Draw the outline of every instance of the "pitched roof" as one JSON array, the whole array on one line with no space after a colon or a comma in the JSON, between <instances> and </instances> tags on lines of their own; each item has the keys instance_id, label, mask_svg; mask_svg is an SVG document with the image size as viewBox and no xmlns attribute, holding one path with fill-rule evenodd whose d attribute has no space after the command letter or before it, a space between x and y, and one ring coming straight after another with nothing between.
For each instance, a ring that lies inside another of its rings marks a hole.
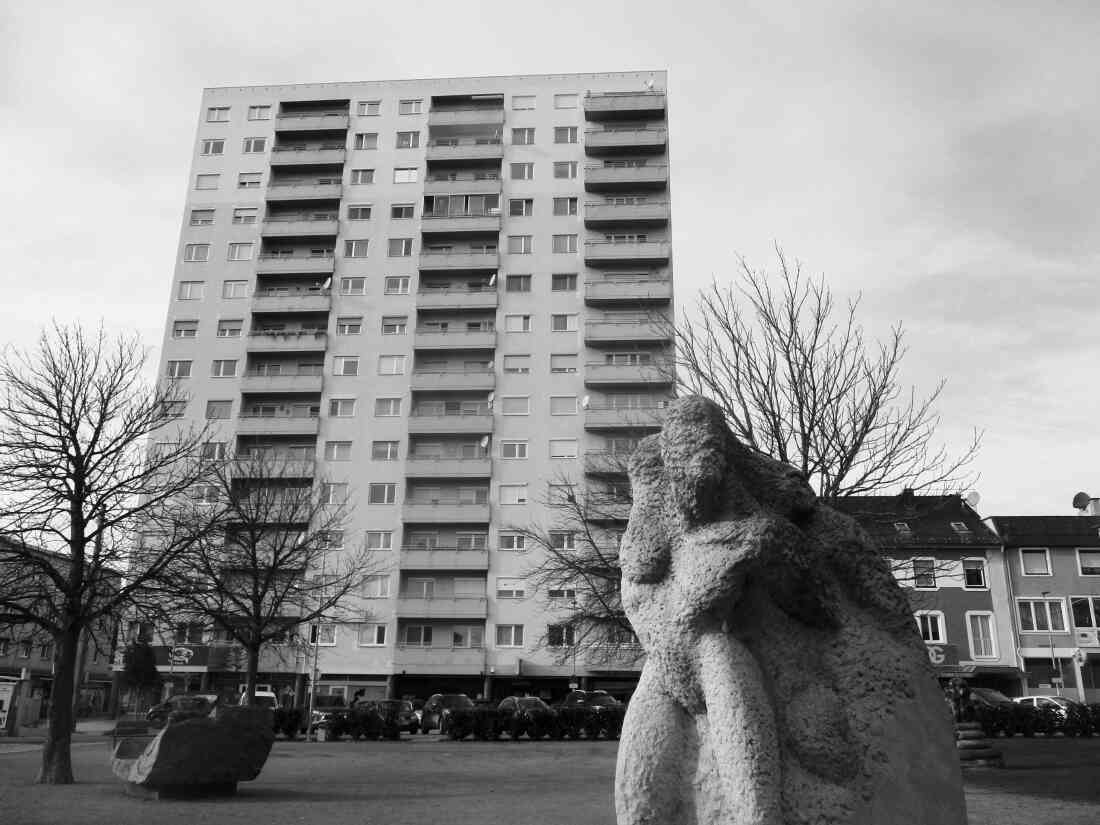
<instances>
[{"instance_id":1,"label":"pitched roof","mask_svg":"<svg viewBox=\"0 0 1100 825\"><path fill-rule=\"evenodd\" d=\"M993 516L990 520L1006 545L1071 546L1100 546L1100 516L1068 515L1057 516Z\"/></svg>"},{"instance_id":2,"label":"pitched roof","mask_svg":"<svg viewBox=\"0 0 1100 825\"><path fill-rule=\"evenodd\" d=\"M864 528L880 547L935 547L1000 546L1001 540L982 520L980 516L957 494L943 495L917 495L905 490L901 495L885 496L853 496L831 502L831 506L851 516Z\"/></svg>"}]
</instances>

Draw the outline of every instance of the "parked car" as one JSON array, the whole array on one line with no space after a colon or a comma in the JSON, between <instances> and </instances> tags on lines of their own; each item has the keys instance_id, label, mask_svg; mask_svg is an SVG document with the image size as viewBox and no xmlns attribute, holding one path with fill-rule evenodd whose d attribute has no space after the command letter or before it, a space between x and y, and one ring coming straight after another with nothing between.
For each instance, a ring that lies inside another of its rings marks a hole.
<instances>
[{"instance_id":1,"label":"parked car","mask_svg":"<svg viewBox=\"0 0 1100 825\"><path fill-rule=\"evenodd\" d=\"M480 699L475 701L471 707L456 707L451 710L448 725L448 735L454 740L461 740L472 733L475 738L482 740L498 739L503 731L497 706L488 700Z\"/></svg>"},{"instance_id":2,"label":"parked car","mask_svg":"<svg viewBox=\"0 0 1100 825\"><path fill-rule=\"evenodd\" d=\"M556 712L542 700L536 697L508 697L498 705L499 723L502 730L507 731L513 740L517 739L525 733L532 739L537 740L549 735L558 738L562 735L562 729L559 725Z\"/></svg>"},{"instance_id":3,"label":"parked car","mask_svg":"<svg viewBox=\"0 0 1100 825\"><path fill-rule=\"evenodd\" d=\"M572 690L555 706L562 735L578 740L582 734L589 739L596 739L601 734L610 739L617 739L620 735L626 706L604 691L594 691Z\"/></svg>"},{"instance_id":4,"label":"parked car","mask_svg":"<svg viewBox=\"0 0 1100 825\"><path fill-rule=\"evenodd\" d=\"M313 698L312 723L314 728L322 726L326 729L327 735L331 738L337 739L347 732L349 712L342 695L318 695ZM302 731L306 730L306 720L303 714Z\"/></svg>"},{"instance_id":5,"label":"parked car","mask_svg":"<svg viewBox=\"0 0 1100 825\"><path fill-rule=\"evenodd\" d=\"M976 721L980 723L984 734L988 737L994 737L1000 733L1010 738L1018 733L1033 737L1039 724L1037 710L1031 705L1015 702L999 691L989 688L973 687L969 692L970 705L968 721Z\"/></svg>"},{"instance_id":6,"label":"parked car","mask_svg":"<svg viewBox=\"0 0 1100 825\"><path fill-rule=\"evenodd\" d=\"M388 739L395 740L400 738L401 732L415 733L419 723L411 703L407 700L383 699L370 702L379 719L381 737Z\"/></svg>"},{"instance_id":7,"label":"parked car","mask_svg":"<svg viewBox=\"0 0 1100 825\"><path fill-rule=\"evenodd\" d=\"M220 702L220 697L215 694L206 694L191 693L172 696L149 709L146 714L147 720L158 725L173 723L188 719L208 716Z\"/></svg>"},{"instance_id":8,"label":"parked car","mask_svg":"<svg viewBox=\"0 0 1100 825\"><path fill-rule=\"evenodd\" d=\"M1081 703L1063 696L1028 696L1015 699L1016 703L1036 709L1038 713L1036 730L1050 735L1060 731L1067 736L1090 736L1093 731L1092 717L1089 708Z\"/></svg>"},{"instance_id":9,"label":"parked car","mask_svg":"<svg viewBox=\"0 0 1100 825\"><path fill-rule=\"evenodd\" d=\"M422 710L420 724L420 733L426 734L437 727L441 733L447 733L451 712L456 708L473 708L475 703L465 694L434 694L428 699Z\"/></svg>"}]
</instances>

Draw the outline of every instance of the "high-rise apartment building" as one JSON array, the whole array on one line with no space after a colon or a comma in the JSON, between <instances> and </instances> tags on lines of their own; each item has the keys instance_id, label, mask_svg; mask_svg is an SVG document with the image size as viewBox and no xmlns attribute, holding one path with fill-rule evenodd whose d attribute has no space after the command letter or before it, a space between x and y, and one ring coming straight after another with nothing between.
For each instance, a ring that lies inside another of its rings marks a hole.
<instances>
[{"instance_id":1,"label":"high-rise apartment building","mask_svg":"<svg viewBox=\"0 0 1100 825\"><path fill-rule=\"evenodd\" d=\"M189 396L184 419L215 419L228 450L282 455L303 479L345 485L356 506L332 550L364 544L378 553L380 571L364 593L372 607L360 617L315 629L321 692L426 696L442 689L499 695L521 686L543 695L563 692L574 673L590 687L627 692L638 672L627 656L568 655L571 582L540 593L526 580L538 551L509 527L554 522L544 502L554 482L621 492L627 479L615 459L658 425L673 382L662 364L672 344L658 318L673 312L665 72L625 72L217 88L204 91L167 322L161 375L182 380ZM625 506L600 525L611 537L625 525ZM285 674L267 673L260 682L283 683Z\"/></svg>"}]
</instances>

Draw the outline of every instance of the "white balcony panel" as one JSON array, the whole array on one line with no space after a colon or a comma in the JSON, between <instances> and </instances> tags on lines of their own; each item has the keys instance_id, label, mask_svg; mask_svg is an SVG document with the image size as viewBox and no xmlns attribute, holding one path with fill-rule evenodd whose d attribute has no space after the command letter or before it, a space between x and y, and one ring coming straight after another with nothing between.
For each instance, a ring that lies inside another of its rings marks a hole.
<instances>
[{"instance_id":1,"label":"white balcony panel","mask_svg":"<svg viewBox=\"0 0 1100 825\"><path fill-rule=\"evenodd\" d=\"M488 523L490 519L490 507L488 503L480 504L432 503L406 502L402 508L402 520L408 523L472 523L481 524Z\"/></svg>"},{"instance_id":2,"label":"white balcony panel","mask_svg":"<svg viewBox=\"0 0 1100 825\"><path fill-rule=\"evenodd\" d=\"M495 270L499 268L500 257L498 252L454 251L450 252L422 252L419 258L419 267L421 271L444 270L465 270L488 269Z\"/></svg>"},{"instance_id":3,"label":"white balcony panel","mask_svg":"<svg viewBox=\"0 0 1100 825\"><path fill-rule=\"evenodd\" d=\"M346 153L344 148L329 147L301 148L276 147L272 151L270 157L271 166L344 164Z\"/></svg>"},{"instance_id":4,"label":"white balcony panel","mask_svg":"<svg viewBox=\"0 0 1100 825\"><path fill-rule=\"evenodd\" d=\"M320 393L323 385L323 377L318 374L293 374L291 375L244 375L241 380L241 391L248 393Z\"/></svg>"},{"instance_id":5,"label":"white balcony panel","mask_svg":"<svg viewBox=\"0 0 1100 825\"><path fill-rule=\"evenodd\" d=\"M489 555L487 550L461 550L436 548L438 549L402 549L400 556L401 568L415 570L458 570L487 571L489 564Z\"/></svg>"},{"instance_id":6,"label":"white balcony panel","mask_svg":"<svg viewBox=\"0 0 1100 825\"><path fill-rule=\"evenodd\" d=\"M492 432L493 426L493 417L489 414L453 415L422 415L413 413L408 419L409 434L473 434L480 435Z\"/></svg>"},{"instance_id":7,"label":"white balcony panel","mask_svg":"<svg viewBox=\"0 0 1100 825\"><path fill-rule=\"evenodd\" d=\"M449 178L443 179L429 179L425 182L424 191L426 195L475 194L496 194L502 192L502 183L499 177L478 179L471 177L460 177L453 179Z\"/></svg>"},{"instance_id":8,"label":"white balcony panel","mask_svg":"<svg viewBox=\"0 0 1100 825\"><path fill-rule=\"evenodd\" d=\"M477 160L488 159L499 159L503 157L503 145L499 143L481 143L472 142L453 145L428 145L427 150L427 160L434 161Z\"/></svg>"},{"instance_id":9,"label":"white balcony panel","mask_svg":"<svg viewBox=\"0 0 1100 825\"><path fill-rule=\"evenodd\" d=\"M331 113L333 114L279 114L276 119L275 126L277 131L284 131L347 130L350 117L346 114Z\"/></svg>"},{"instance_id":10,"label":"white balcony panel","mask_svg":"<svg viewBox=\"0 0 1100 825\"><path fill-rule=\"evenodd\" d=\"M499 214L484 214L482 215L448 215L444 216L426 215L422 217L421 231L427 233L447 233L454 234L466 232L488 233L499 233L501 226L501 218Z\"/></svg>"},{"instance_id":11,"label":"white balcony panel","mask_svg":"<svg viewBox=\"0 0 1100 825\"><path fill-rule=\"evenodd\" d=\"M672 299L672 284L671 279L623 281L597 280L585 281L585 301L590 304L624 302L664 303Z\"/></svg>"},{"instance_id":12,"label":"white balcony panel","mask_svg":"<svg viewBox=\"0 0 1100 825\"><path fill-rule=\"evenodd\" d=\"M657 202L627 203L622 204L591 202L584 205L585 226L602 226L612 224L636 224L655 226L667 224L670 217L670 204L666 202Z\"/></svg>"},{"instance_id":13,"label":"white balcony panel","mask_svg":"<svg viewBox=\"0 0 1100 825\"><path fill-rule=\"evenodd\" d=\"M466 109L434 110L429 111L428 120L429 126L460 125L500 125L504 123L504 108L464 108Z\"/></svg>"},{"instance_id":14,"label":"white balcony panel","mask_svg":"<svg viewBox=\"0 0 1100 825\"><path fill-rule=\"evenodd\" d=\"M669 385L674 380L671 366L662 367L655 364L617 364L596 363L585 365L585 386Z\"/></svg>"},{"instance_id":15,"label":"white balcony panel","mask_svg":"<svg viewBox=\"0 0 1100 825\"><path fill-rule=\"evenodd\" d=\"M262 234L266 237L315 236L337 235L339 228L338 218L330 218L272 219L266 219L262 225Z\"/></svg>"},{"instance_id":16,"label":"white balcony panel","mask_svg":"<svg viewBox=\"0 0 1100 825\"><path fill-rule=\"evenodd\" d=\"M249 333L246 346L249 352L289 353L298 352L313 352L322 351L326 348L327 338L327 332L309 332L307 333Z\"/></svg>"},{"instance_id":17,"label":"white balcony panel","mask_svg":"<svg viewBox=\"0 0 1100 825\"><path fill-rule=\"evenodd\" d=\"M254 295L251 308L253 312L272 313L328 312L331 306L331 296L326 293L307 293L284 295Z\"/></svg>"},{"instance_id":18,"label":"white balcony panel","mask_svg":"<svg viewBox=\"0 0 1100 825\"><path fill-rule=\"evenodd\" d=\"M584 257L587 264L597 266L603 264L629 263L644 264L666 264L671 256L670 241L647 241L631 243L597 242L586 242L584 248Z\"/></svg>"},{"instance_id":19,"label":"white balcony panel","mask_svg":"<svg viewBox=\"0 0 1100 825\"><path fill-rule=\"evenodd\" d=\"M399 646L394 653L394 667L395 671L416 675L430 675L434 674L453 675L476 675L485 672L486 651L482 648L414 647Z\"/></svg>"},{"instance_id":20,"label":"white balcony panel","mask_svg":"<svg viewBox=\"0 0 1100 825\"><path fill-rule=\"evenodd\" d=\"M405 475L409 478L454 478L458 479L485 478L491 476L491 459L487 457L479 458L420 458L411 456L406 459L405 466Z\"/></svg>"},{"instance_id":21,"label":"white balcony panel","mask_svg":"<svg viewBox=\"0 0 1100 825\"><path fill-rule=\"evenodd\" d=\"M632 92L628 93L594 93L586 95L582 101L587 119L599 119L609 117L634 117L644 115L664 113L666 106L666 97L664 92Z\"/></svg>"},{"instance_id":22,"label":"white balcony panel","mask_svg":"<svg viewBox=\"0 0 1100 825\"><path fill-rule=\"evenodd\" d=\"M663 149L667 144L667 130L663 128L640 128L638 129L623 129L591 130L585 132L585 145L587 150L596 152L625 150L656 150Z\"/></svg>"},{"instance_id":23,"label":"white balcony panel","mask_svg":"<svg viewBox=\"0 0 1100 825\"><path fill-rule=\"evenodd\" d=\"M498 305L499 300L496 286L482 289L422 289L417 293L416 304L418 309L495 309Z\"/></svg>"},{"instance_id":24,"label":"white balcony panel","mask_svg":"<svg viewBox=\"0 0 1100 825\"><path fill-rule=\"evenodd\" d=\"M316 436L319 430L319 419L304 417L282 417L242 416L237 419L237 435L307 435Z\"/></svg>"},{"instance_id":25,"label":"white balcony panel","mask_svg":"<svg viewBox=\"0 0 1100 825\"><path fill-rule=\"evenodd\" d=\"M490 370L423 371L419 370L412 372L411 389L415 391L438 390L446 391L455 390L492 390L495 385L495 373Z\"/></svg>"},{"instance_id":26,"label":"white balcony panel","mask_svg":"<svg viewBox=\"0 0 1100 825\"><path fill-rule=\"evenodd\" d=\"M308 256L304 255L288 256L273 256L261 255L257 263L257 274L332 274L334 270L334 256Z\"/></svg>"},{"instance_id":27,"label":"white balcony panel","mask_svg":"<svg viewBox=\"0 0 1100 825\"><path fill-rule=\"evenodd\" d=\"M603 429L657 429L662 426L668 411L668 407L634 408L590 408L584 411L585 419L584 423L586 428L594 430Z\"/></svg>"},{"instance_id":28,"label":"white balcony panel","mask_svg":"<svg viewBox=\"0 0 1100 825\"><path fill-rule=\"evenodd\" d=\"M267 187L266 198L270 201L295 200L335 200L341 197L343 187L341 183L286 183L272 183Z\"/></svg>"},{"instance_id":29,"label":"white balcony panel","mask_svg":"<svg viewBox=\"0 0 1100 825\"><path fill-rule=\"evenodd\" d=\"M464 598L448 597L418 598L402 594L398 597L396 611L398 618L477 619L486 619L488 614L488 602L486 597L468 597Z\"/></svg>"},{"instance_id":30,"label":"white balcony panel","mask_svg":"<svg viewBox=\"0 0 1100 825\"><path fill-rule=\"evenodd\" d=\"M658 320L646 320L631 321L609 321L591 320L586 322L584 333L586 343L593 345L636 342L647 343L661 343L671 340L671 331L669 325Z\"/></svg>"},{"instance_id":31,"label":"white balcony panel","mask_svg":"<svg viewBox=\"0 0 1100 825\"><path fill-rule=\"evenodd\" d=\"M417 330L414 335L414 347L420 349L490 349L496 347L496 331L468 331L464 329L448 330L444 332L436 330Z\"/></svg>"}]
</instances>

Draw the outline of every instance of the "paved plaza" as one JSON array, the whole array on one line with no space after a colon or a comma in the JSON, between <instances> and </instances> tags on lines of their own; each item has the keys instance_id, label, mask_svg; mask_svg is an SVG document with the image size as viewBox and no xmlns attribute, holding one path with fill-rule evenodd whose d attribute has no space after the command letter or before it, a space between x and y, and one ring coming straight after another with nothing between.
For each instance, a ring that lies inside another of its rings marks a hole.
<instances>
[{"instance_id":1,"label":"paved plaza","mask_svg":"<svg viewBox=\"0 0 1100 825\"><path fill-rule=\"evenodd\" d=\"M6 825L186 825L205 822L214 825L476 825L614 825L611 791L617 742L455 742L436 736L403 737L402 742L334 742L319 744L278 741L259 780L241 785L237 798L207 801L144 801L127 797L109 769L109 740L85 737L74 746L74 766L79 783L72 786L32 786L40 745L0 742L0 821ZM1009 768L968 774L966 782L971 825L1096 825L1100 818L1100 740L1016 739L1003 744Z\"/></svg>"}]
</instances>

